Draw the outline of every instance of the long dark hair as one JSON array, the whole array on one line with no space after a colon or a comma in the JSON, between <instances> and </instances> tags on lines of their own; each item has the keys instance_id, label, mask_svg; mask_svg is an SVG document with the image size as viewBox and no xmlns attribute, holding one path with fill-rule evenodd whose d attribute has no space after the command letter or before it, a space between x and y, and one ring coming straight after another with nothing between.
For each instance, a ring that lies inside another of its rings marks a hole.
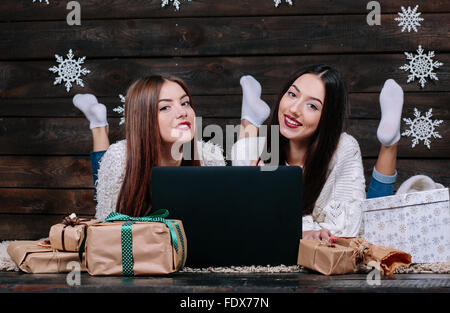
<instances>
[{"instance_id":1,"label":"long dark hair","mask_svg":"<svg viewBox=\"0 0 450 313\"><path fill-rule=\"evenodd\" d=\"M159 75L153 75L136 80L129 88L126 95L125 110L126 156L126 167L124 179L118 197L115 211L128 215L136 217L144 216L149 214L151 210L151 174L153 167L158 166L160 162L161 141L158 120L158 102L161 89L165 81L171 81L180 85L187 94L192 106L191 95L185 83L180 79L175 77ZM190 160L183 159L181 165L184 166L200 166L200 161L195 157L191 155ZM197 147L195 137L191 142L191 151L196 157L197 153Z\"/></svg>"},{"instance_id":2,"label":"long dark hair","mask_svg":"<svg viewBox=\"0 0 450 313\"><path fill-rule=\"evenodd\" d=\"M303 171L302 208L302 215L308 215L312 213L317 199L326 181L328 168L331 159L338 145L341 133L346 130L347 108L347 91L345 83L339 71L327 65L320 64L306 67L295 72L286 82L283 86L280 92L277 100L272 110L268 125L267 147L267 151L271 151L271 125L279 125L278 115L279 105L282 98L298 77L307 74L315 74L321 78L325 86L325 99L321 116L318 126L309 143L304 164ZM278 132L279 148L279 165L284 165L287 160L286 153L289 141Z\"/></svg>"}]
</instances>

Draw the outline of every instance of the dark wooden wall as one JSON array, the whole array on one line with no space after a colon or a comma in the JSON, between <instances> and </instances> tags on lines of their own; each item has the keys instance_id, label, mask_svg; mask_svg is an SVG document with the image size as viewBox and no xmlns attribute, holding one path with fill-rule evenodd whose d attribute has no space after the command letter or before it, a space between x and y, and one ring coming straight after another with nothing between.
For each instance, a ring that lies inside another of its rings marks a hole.
<instances>
[{"instance_id":1,"label":"dark wooden wall","mask_svg":"<svg viewBox=\"0 0 450 313\"><path fill-rule=\"evenodd\" d=\"M67 26L67 1L50 0L50 5L34 3L30 0L1 0L0 6L0 239L35 239L47 235L48 227L73 211L83 215L94 215L93 186L89 156L92 144L88 121L72 104L71 98L77 93L92 93L107 105L112 143L123 138L119 115L111 110L120 104L118 94L124 93L131 81L140 76L155 72L163 72L179 76L187 82L193 92L197 115L204 117L203 126L213 123L222 125L239 123L241 98L240 76L250 73L261 82L265 99L271 104L283 80L298 67L319 62L334 65L342 71L349 85L351 109L350 131L358 139L363 154L367 184L379 149L376 133L379 117L378 94L386 78L394 78L406 91L403 116L412 118L414 106L424 113L433 107L433 118L445 120L437 129L443 138L432 141L430 150L421 144L412 149L409 138L403 138L399 146L399 184L411 175L426 174L446 186L450 186L450 112L449 108L450 80L449 0L420 1L419 11L424 19L418 33L402 32L394 19L402 6L415 6L417 1L397 0L380 0L382 12L381 26L368 26L366 19L368 1L352 0L295 0L292 7L284 3L276 9L272 0L193 0L190 4L184 1L179 12L170 7L160 8L160 0L81 0L81 26ZM422 90L416 82L406 84L408 74L398 68L407 62L403 51L415 52L419 44L436 53L435 59L445 64L436 71L440 81L428 82ZM55 75L47 69L56 64L55 53L64 56L72 48L76 57L87 56L84 66L92 72L84 77L85 89L75 85L68 94L62 85L53 86Z\"/></svg>"}]
</instances>

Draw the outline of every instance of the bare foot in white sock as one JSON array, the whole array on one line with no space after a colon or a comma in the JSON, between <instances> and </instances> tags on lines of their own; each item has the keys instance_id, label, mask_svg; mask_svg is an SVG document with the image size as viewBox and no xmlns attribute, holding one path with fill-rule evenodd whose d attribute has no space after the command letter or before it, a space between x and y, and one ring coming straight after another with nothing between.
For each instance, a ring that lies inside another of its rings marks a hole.
<instances>
[{"instance_id":1,"label":"bare foot in white sock","mask_svg":"<svg viewBox=\"0 0 450 313\"><path fill-rule=\"evenodd\" d=\"M402 88L392 79L388 79L385 83L379 97L381 112L381 119L377 131L377 136L379 140L384 146L388 147L396 143L400 138L400 127L402 111L404 96Z\"/></svg>"},{"instance_id":2,"label":"bare foot in white sock","mask_svg":"<svg viewBox=\"0 0 450 313\"><path fill-rule=\"evenodd\" d=\"M241 119L245 119L254 125L258 127L263 124L270 114L270 107L261 98L261 85L256 79L249 75L241 77L240 82L243 92L242 104Z\"/></svg>"},{"instance_id":3,"label":"bare foot in white sock","mask_svg":"<svg viewBox=\"0 0 450 313\"><path fill-rule=\"evenodd\" d=\"M97 99L94 95L90 94L76 94L73 98L73 102L76 107L83 112L86 117L90 122L90 129L106 126L108 125L107 120L107 112L105 104L98 103Z\"/></svg>"}]
</instances>

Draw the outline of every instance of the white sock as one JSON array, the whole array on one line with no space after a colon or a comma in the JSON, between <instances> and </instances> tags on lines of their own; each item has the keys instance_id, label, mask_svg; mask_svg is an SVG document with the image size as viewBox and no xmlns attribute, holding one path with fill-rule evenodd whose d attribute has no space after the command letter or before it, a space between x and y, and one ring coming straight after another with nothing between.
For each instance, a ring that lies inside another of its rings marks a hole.
<instances>
[{"instance_id":1,"label":"white sock","mask_svg":"<svg viewBox=\"0 0 450 313\"><path fill-rule=\"evenodd\" d=\"M385 83L379 97L381 110L381 119L377 131L377 136L379 140L383 145L388 147L396 143L400 138L400 127L403 103L404 97L402 88L392 79L388 79Z\"/></svg>"},{"instance_id":2,"label":"white sock","mask_svg":"<svg viewBox=\"0 0 450 313\"><path fill-rule=\"evenodd\" d=\"M106 126L108 125L107 120L107 112L105 104L98 103L97 99L94 95L90 94L76 94L73 98L73 102L76 107L83 112L86 117L90 122L90 129Z\"/></svg>"},{"instance_id":3,"label":"white sock","mask_svg":"<svg viewBox=\"0 0 450 313\"><path fill-rule=\"evenodd\" d=\"M253 124L258 127L263 124L265 120L269 117L270 113L270 107L261 98L261 85L256 79L249 75L241 77L240 82L243 92L242 104L241 119L245 119Z\"/></svg>"}]
</instances>

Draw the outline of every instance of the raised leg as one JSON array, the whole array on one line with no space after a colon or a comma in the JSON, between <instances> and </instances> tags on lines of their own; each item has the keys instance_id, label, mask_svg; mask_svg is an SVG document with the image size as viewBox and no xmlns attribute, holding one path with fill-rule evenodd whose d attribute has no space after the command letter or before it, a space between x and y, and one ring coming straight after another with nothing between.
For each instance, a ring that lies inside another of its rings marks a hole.
<instances>
[{"instance_id":1,"label":"raised leg","mask_svg":"<svg viewBox=\"0 0 450 313\"><path fill-rule=\"evenodd\" d=\"M381 144L378 158L373 170L371 182L368 189L367 198L371 198L389 196L393 194L394 186L397 176L396 166L398 145L400 138L400 126L403 102L403 90L394 80L388 79L385 83L380 94L380 99L381 119L377 131L377 137Z\"/></svg>"}]
</instances>

